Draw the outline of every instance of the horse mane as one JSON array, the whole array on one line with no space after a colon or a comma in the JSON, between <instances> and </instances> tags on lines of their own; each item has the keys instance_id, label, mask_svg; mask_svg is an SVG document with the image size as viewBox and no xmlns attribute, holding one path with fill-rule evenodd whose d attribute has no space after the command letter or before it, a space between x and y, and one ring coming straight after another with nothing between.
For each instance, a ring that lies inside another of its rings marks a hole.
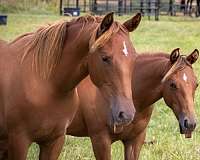
<instances>
[{"instance_id":1,"label":"horse mane","mask_svg":"<svg viewBox=\"0 0 200 160\"><path fill-rule=\"evenodd\" d=\"M17 38L12 42L10 43L14 43L23 38L29 35L31 35L31 36L29 40L25 46L25 52L22 57L21 62L23 62L26 56L32 53L33 55L32 68L36 67L35 68L36 72L38 72L40 76L44 78L44 79L48 79L52 74L59 63L61 59L67 33L67 29L69 25L80 23L82 24L82 26L79 32L77 37L79 37L82 32L84 27L88 24L92 22L97 24L97 26L92 35L89 42L90 51L92 52L98 48L102 46L110 39L113 34L119 31L119 29L123 30L125 33L126 29L120 24L121 23L115 22L113 24L108 31L107 31L101 36L96 40L96 32L99 26L102 19L102 17L94 16L90 15L86 15L72 20L68 22L66 21L59 21L56 23L39 28L36 32L27 33Z\"/></svg>"},{"instance_id":2,"label":"horse mane","mask_svg":"<svg viewBox=\"0 0 200 160\"><path fill-rule=\"evenodd\" d=\"M174 73L179 71L183 69L187 66L191 67L192 69L192 66L187 60L185 55L180 55L176 62L173 64L171 65L170 63L170 69L166 71L165 69L165 74L161 81L162 82L163 82ZM137 58L140 57L144 58L142 59L153 58L151 57L156 58L154 57L161 58L165 58L169 60L170 59L170 55L166 53L160 52L156 53L145 53L139 54Z\"/></svg>"},{"instance_id":3,"label":"horse mane","mask_svg":"<svg viewBox=\"0 0 200 160\"><path fill-rule=\"evenodd\" d=\"M36 71L38 72L40 76L44 78L48 78L53 71L56 65L59 63L61 56L65 40L67 27L67 22L61 21L60 22L54 23L54 24L39 28L35 33L34 32L31 39L26 45L27 49L22 57L22 62L26 56L32 51L33 55L33 62L32 66L35 66Z\"/></svg>"}]
</instances>

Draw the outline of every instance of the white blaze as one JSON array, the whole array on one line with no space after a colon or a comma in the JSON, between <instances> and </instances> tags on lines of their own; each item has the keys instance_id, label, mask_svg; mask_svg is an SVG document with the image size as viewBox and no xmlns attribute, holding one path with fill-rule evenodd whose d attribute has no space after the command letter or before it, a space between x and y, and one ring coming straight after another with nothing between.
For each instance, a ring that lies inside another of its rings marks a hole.
<instances>
[{"instance_id":1,"label":"white blaze","mask_svg":"<svg viewBox=\"0 0 200 160\"><path fill-rule=\"evenodd\" d=\"M123 52L125 56L128 56L128 53L126 45L124 40L123 42L123 48L124 46L123 51Z\"/></svg>"},{"instance_id":2,"label":"white blaze","mask_svg":"<svg viewBox=\"0 0 200 160\"><path fill-rule=\"evenodd\" d=\"M187 81L187 77L185 73L183 75L183 79L186 83Z\"/></svg>"}]
</instances>

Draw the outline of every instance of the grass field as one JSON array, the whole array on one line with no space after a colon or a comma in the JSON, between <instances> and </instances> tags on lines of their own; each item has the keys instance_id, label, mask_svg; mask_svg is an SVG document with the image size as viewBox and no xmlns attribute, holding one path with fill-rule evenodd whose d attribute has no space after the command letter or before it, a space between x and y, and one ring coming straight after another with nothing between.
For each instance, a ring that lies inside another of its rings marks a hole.
<instances>
[{"instance_id":1,"label":"grass field","mask_svg":"<svg viewBox=\"0 0 200 160\"><path fill-rule=\"evenodd\" d=\"M147 140L154 140L157 142L153 145L144 146L141 153L140 160L200 160L200 124L197 125L197 128L193 135L192 139L185 139L184 136L180 135L177 121L172 113L162 100L155 104L155 109L150 123L148 129ZM196 19L179 17L161 17L161 20L157 22L144 19L136 31L130 35L135 47L139 52L148 51L164 51L170 53L173 48L180 47L182 54L188 54L196 48L200 49L200 19ZM0 26L0 39L11 40L18 35L27 32L33 31L38 27L44 24L49 23L62 18L66 19L66 17L61 17L50 15L36 15L14 14L9 14L8 22L8 26ZM60 158L62 160L95 160L90 142L88 138L78 138L67 136L64 148ZM123 147L119 141L112 146L112 160L123 160ZM38 153L38 146L33 144L29 151L28 159L33 160L37 159ZM196 103L196 109L198 121L200 121L200 90L197 89L195 101ZM200 80L200 64L199 60L194 66L196 73ZM122 21L129 17L117 17L118 20Z\"/></svg>"}]
</instances>

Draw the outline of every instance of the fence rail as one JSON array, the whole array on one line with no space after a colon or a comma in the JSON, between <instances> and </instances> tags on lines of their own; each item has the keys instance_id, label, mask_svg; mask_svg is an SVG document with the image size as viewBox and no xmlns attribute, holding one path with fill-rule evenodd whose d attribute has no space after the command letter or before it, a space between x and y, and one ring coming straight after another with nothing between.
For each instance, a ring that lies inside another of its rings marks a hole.
<instances>
[{"instance_id":1,"label":"fence rail","mask_svg":"<svg viewBox=\"0 0 200 160\"><path fill-rule=\"evenodd\" d=\"M60 14L63 14L64 8L79 8L81 12L91 12L95 14L104 14L110 11L114 11L115 13L119 15L132 14L137 12L141 12L144 16L148 16L150 18L149 19L154 16L157 21L159 17L159 16L164 14L167 15L192 15L199 16L200 11L200 7L198 7L198 0L195 1L196 3L190 6L188 6L185 4L175 2L175 0L59 0L61 1L55 0L35 0L31 1L23 0L0 0L0 13L11 12L16 9L18 11L22 11L24 10L29 11L32 9L36 11L37 12L41 13L44 11L55 12L53 13L60 11ZM11 6L10 8L6 8L7 6Z\"/></svg>"},{"instance_id":2,"label":"fence rail","mask_svg":"<svg viewBox=\"0 0 200 160\"><path fill-rule=\"evenodd\" d=\"M111 1L106 0L104 1L100 1L100 3L93 3L95 2L91 0L89 1L84 1L86 2L78 5L78 6L82 12L91 12L95 14L104 14L110 11L113 11L119 15L130 14L132 14L136 12L140 12L144 15L148 16L150 20L150 16L154 16L156 21L157 20L158 20L160 14L171 15L173 16L178 14L181 15L188 15L186 14L192 15L193 12L197 17L199 15L198 10L198 6L195 4L190 7L185 4L177 3L171 0L168 1L170 2L165 1L165 2L158 0L146 0L134 1L134 3L130 3L133 1L127 0L125 4L125 0ZM63 7L78 7L76 6L73 0L73 3L68 3L63 4ZM188 9L191 8L191 11Z\"/></svg>"}]
</instances>

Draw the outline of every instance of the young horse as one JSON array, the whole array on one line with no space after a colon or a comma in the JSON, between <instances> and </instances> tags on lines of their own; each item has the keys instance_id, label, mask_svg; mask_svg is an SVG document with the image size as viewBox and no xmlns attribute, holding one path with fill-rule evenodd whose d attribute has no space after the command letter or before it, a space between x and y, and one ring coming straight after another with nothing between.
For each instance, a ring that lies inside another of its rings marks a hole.
<instances>
[{"instance_id":1,"label":"young horse","mask_svg":"<svg viewBox=\"0 0 200 160\"><path fill-rule=\"evenodd\" d=\"M147 127L153 110L152 104L154 103L163 97L166 103L173 111L179 121L181 133L186 135L186 137L190 137L192 132L194 129L196 124L195 120L194 105L194 95L197 85L197 79L193 72L192 65L197 59L199 54L197 50L196 50L187 57L180 56L179 49L175 49L170 55L162 53L152 54L142 54L137 57L133 74L132 84L133 98L136 109L135 117L133 121L130 125L123 127L117 129L117 134L108 126L106 118L106 104L104 99L101 95L99 90L92 83L89 78L89 77L81 82L78 86L78 93L80 100L80 105L75 117L72 122L66 133L75 136L90 136L92 143L94 152L97 160L111 160L111 144L117 140L121 140L125 147L125 160L137 160L139 156L140 150L144 141ZM85 93L86 88L88 92Z\"/></svg>"},{"instance_id":2,"label":"young horse","mask_svg":"<svg viewBox=\"0 0 200 160\"><path fill-rule=\"evenodd\" d=\"M135 51L129 38L129 32L132 32L138 25L141 19L141 15L139 14L124 23L123 25L113 21L113 13L109 13L103 19L98 17L88 16L81 17L70 22L61 22L41 28L35 32L26 34L7 45L6 49L1 50L0 67L0 96L1 107L0 110L1 115L0 130L2 141L8 138L8 158L14 160L25 160L29 145L33 142L37 142L40 147L40 159L45 160L53 160L57 159L63 144L66 129L72 120L79 104L79 100L75 86L84 78L89 74L94 84L100 89L107 100L108 105L110 125L117 126L121 126L129 124L134 119L135 109L132 101L131 80L131 76L135 57Z\"/></svg>"}]
</instances>

